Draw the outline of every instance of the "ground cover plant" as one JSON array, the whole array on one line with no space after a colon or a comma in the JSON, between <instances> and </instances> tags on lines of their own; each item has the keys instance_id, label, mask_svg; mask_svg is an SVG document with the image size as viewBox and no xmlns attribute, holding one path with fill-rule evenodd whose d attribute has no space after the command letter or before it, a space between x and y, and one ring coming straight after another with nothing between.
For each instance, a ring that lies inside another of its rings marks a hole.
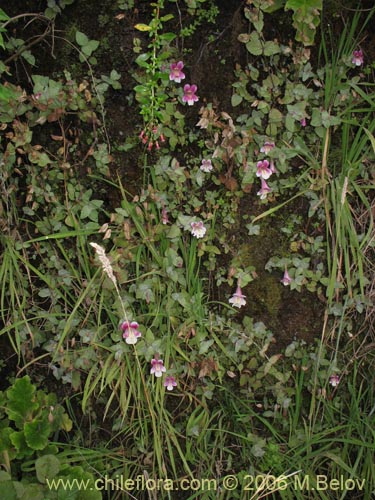
<instances>
[{"instance_id":1,"label":"ground cover plant","mask_svg":"<svg viewBox=\"0 0 375 500\"><path fill-rule=\"evenodd\" d=\"M0 290L0 421L1 491L6 499L117 499L121 498L282 499L371 499L375 491L374 449L375 445L373 274L374 253L373 198L375 151L373 6L364 0L343 6L337 1L305 0L226 2L215 0L180 0L89 2L85 0L48 0L47 5L31 0L0 9L0 223L1 227Z\"/></svg>"}]
</instances>

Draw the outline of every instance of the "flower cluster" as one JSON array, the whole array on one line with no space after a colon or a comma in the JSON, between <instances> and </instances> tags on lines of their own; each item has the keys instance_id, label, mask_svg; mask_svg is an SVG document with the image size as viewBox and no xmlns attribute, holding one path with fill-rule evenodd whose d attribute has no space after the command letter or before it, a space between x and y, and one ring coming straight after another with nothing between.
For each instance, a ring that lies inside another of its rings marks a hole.
<instances>
[{"instance_id":1,"label":"flower cluster","mask_svg":"<svg viewBox=\"0 0 375 500\"><path fill-rule=\"evenodd\" d=\"M120 330L122 330L122 336L127 344L131 345L135 345L140 337L142 336L139 330L139 326L138 322L125 320L120 325ZM162 359L159 359L159 355L157 354L151 361L151 365L150 374L155 376L157 378L161 378L162 376L167 370ZM169 375L165 377L164 386L169 391L173 390L173 388L177 386L177 383L174 376Z\"/></svg>"},{"instance_id":2,"label":"flower cluster","mask_svg":"<svg viewBox=\"0 0 375 500\"><path fill-rule=\"evenodd\" d=\"M163 373L166 373L166 368L164 364L163 360L159 359L158 355L156 355L151 361L151 365L150 374L153 374L158 378L162 377ZM173 390L173 388L177 386L177 382L173 376L166 376L165 379L163 386L169 391Z\"/></svg>"},{"instance_id":3,"label":"flower cluster","mask_svg":"<svg viewBox=\"0 0 375 500\"><path fill-rule=\"evenodd\" d=\"M256 176L261 179L261 189L256 194L261 197L259 198L264 200L271 191L271 189L267 184L266 180L268 180L272 174L276 172L275 166L273 160L269 161L266 159L257 162L257 169ZM266 154L268 154L275 146L275 142L265 141L264 145L261 147L260 152Z\"/></svg>"},{"instance_id":4,"label":"flower cluster","mask_svg":"<svg viewBox=\"0 0 375 500\"><path fill-rule=\"evenodd\" d=\"M158 151L160 148L160 143L165 143L165 136L160 131L156 123L151 123L144 128L139 135L139 137L143 144L147 144L147 148L150 152L155 147ZM176 63L171 63L169 70L169 80L179 84L185 77L185 73L183 72L184 64L181 60ZM197 90L197 86L195 84L191 85L187 84L184 87L182 101L190 106L199 100L199 98L196 94Z\"/></svg>"},{"instance_id":5,"label":"flower cluster","mask_svg":"<svg viewBox=\"0 0 375 500\"><path fill-rule=\"evenodd\" d=\"M166 142L163 133L159 132L159 128L153 125L147 127L140 133L139 137L144 145L148 143L147 148L150 152L154 146L158 151L160 148L160 142L162 143Z\"/></svg>"},{"instance_id":6,"label":"flower cluster","mask_svg":"<svg viewBox=\"0 0 375 500\"><path fill-rule=\"evenodd\" d=\"M181 83L181 80L185 79L185 75L182 70L184 66L183 61L178 61L180 62L170 64L169 80L177 83ZM196 95L197 87L195 84L191 85L189 84L185 84L184 89L184 93L182 99L182 101L187 103L188 105L192 105L199 100L199 97Z\"/></svg>"}]
</instances>

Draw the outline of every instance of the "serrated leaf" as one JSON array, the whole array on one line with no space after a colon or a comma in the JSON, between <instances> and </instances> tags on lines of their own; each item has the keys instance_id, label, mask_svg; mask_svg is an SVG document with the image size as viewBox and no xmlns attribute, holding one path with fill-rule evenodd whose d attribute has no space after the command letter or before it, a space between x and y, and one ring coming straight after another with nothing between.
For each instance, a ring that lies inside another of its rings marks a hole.
<instances>
[{"instance_id":1,"label":"serrated leaf","mask_svg":"<svg viewBox=\"0 0 375 500\"><path fill-rule=\"evenodd\" d=\"M38 481L44 484L46 483L46 479L51 479L55 477L59 473L60 469L60 461L56 456L48 454L38 458L35 463L36 474Z\"/></svg>"},{"instance_id":2,"label":"serrated leaf","mask_svg":"<svg viewBox=\"0 0 375 500\"><path fill-rule=\"evenodd\" d=\"M49 422L47 417L45 417L40 419L36 419L31 422L26 422L24 426L24 433L26 442L31 449L35 450L43 450L48 444L48 438L51 430Z\"/></svg>"},{"instance_id":3,"label":"serrated leaf","mask_svg":"<svg viewBox=\"0 0 375 500\"><path fill-rule=\"evenodd\" d=\"M34 399L35 387L31 384L29 376L26 376L21 379L16 380L12 387L6 391L8 399L8 403L6 411L10 420L13 420L18 428L22 428L24 421L26 421L39 406L39 405Z\"/></svg>"}]
</instances>

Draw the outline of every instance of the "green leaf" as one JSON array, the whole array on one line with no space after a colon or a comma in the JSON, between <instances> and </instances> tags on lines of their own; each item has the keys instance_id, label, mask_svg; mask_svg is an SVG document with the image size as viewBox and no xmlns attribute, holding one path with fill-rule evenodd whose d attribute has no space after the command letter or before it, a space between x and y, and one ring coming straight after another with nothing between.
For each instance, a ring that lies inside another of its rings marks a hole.
<instances>
[{"instance_id":1,"label":"green leaf","mask_svg":"<svg viewBox=\"0 0 375 500\"><path fill-rule=\"evenodd\" d=\"M164 16L159 19L163 22L164 22L168 21L174 18L174 15L172 14L168 14Z\"/></svg>"},{"instance_id":2,"label":"green leaf","mask_svg":"<svg viewBox=\"0 0 375 500\"><path fill-rule=\"evenodd\" d=\"M36 474L38 481L42 483L46 483L46 479L51 479L55 477L59 473L60 469L60 461L56 456L48 454L38 458L35 463Z\"/></svg>"},{"instance_id":3,"label":"green leaf","mask_svg":"<svg viewBox=\"0 0 375 500\"><path fill-rule=\"evenodd\" d=\"M51 429L48 420L47 415L42 418L33 420L32 422L27 422L24 426L24 432L26 441L29 447L35 450L43 450L48 444L48 437L50 433Z\"/></svg>"},{"instance_id":4,"label":"green leaf","mask_svg":"<svg viewBox=\"0 0 375 500\"><path fill-rule=\"evenodd\" d=\"M309 9L322 9L322 0L287 0L286 4L285 5L285 10L286 10L290 9L295 11L298 9L302 9L302 12L306 12L308 8Z\"/></svg>"},{"instance_id":5,"label":"green leaf","mask_svg":"<svg viewBox=\"0 0 375 500\"><path fill-rule=\"evenodd\" d=\"M8 87L7 87L2 84L0 84L0 100L2 100L8 102L9 102L9 100L16 98L16 95L13 90L12 90Z\"/></svg>"},{"instance_id":6,"label":"green leaf","mask_svg":"<svg viewBox=\"0 0 375 500\"><path fill-rule=\"evenodd\" d=\"M267 56L271 56L280 53L280 46L276 43L272 41L266 41L264 45L264 55Z\"/></svg>"},{"instance_id":7,"label":"green leaf","mask_svg":"<svg viewBox=\"0 0 375 500\"><path fill-rule=\"evenodd\" d=\"M93 52L98 48L99 44L99 42L95 40L90 40L88 43L81 47L82 52L88 57L90 57Z\"/></svg>"},{"instance_id":8,"label":"green leaf","mask_svg":"<svg viewBox=\"0 0 375 500\"><path fill-rule=\"evenodd\" d=\"M121 75L114 69L113 69L110 74L110 79L116 81L120 79L121 77Z\"/></svg>"},{"instance_id":9,"label":"green leaf","mask_svg":"<svg viewBox=\"0 0 375 500\"><path fill-rule=\"evenodd\" d=\"M25 421L32 415L34 411L38 409L39 405L34 399L35 387L31 384L29 376L26 376L17 380L11 388L7 390L8 403L6 411L10 420L14 421L16 426L21 429Z\"/></svg>"},{"instance_id":10,"label":"green leaf","mask_svg":"<svg viewBox=\"0 0 375 500\"><path fill-rule=\"evenodd\" d=\"M1 485L1 494L3 499L10 500L16 500L19 498L13 481L9 480L10 481L3 481L0 483Z\"/></svg>"},{"instance_id":11,"label":"green leaf","mask_svg":"<svg viewBox=\"0 0 375 500\"><path fill-rule=\"evenodd\" d=\"M141 23L137 24L133 27L136 29L143 32L146 31L151 31L152 28L148 25Z\"/></svg>"},{"instance_id":12,"label":"green leaf","mask_svg":"<svg viewBox=\"0 0 375 500\"><path fill-rule=\"evenodd\" d=\"M75 36L76 40L77 43L81 46L86 46L89 41L88 37L83 33L79 31L77 31Z\"/></svg>"},{"instance_id":13,"label":"green leaf","mask_svg":"<svg viewBox=\"0 0 375 500\"><path fill-rule=\"evenodd\" d=\"M171 226L166 236L168 237L166 238L173 239L179 237L181 233L180 228L176 225L175 224Z\"/></svg>"},{"instance_id":14,"label":"green leaf","mask_svg":"<svg viewBox=\"0 0 375 500\"><path fill-rule=\"evenodd\" d=\"M149 58L150 55L147 53L142 53L136 58L135 62L141 67L148 67L149 65L150 64L146 62Z\"/></svg>"},{"instance_id":15,"label":"green leaf","mask_svg":"<svg viewBox=\"0 0 375 500\"><path fill-rule=\"evenodd\" d=\"M239 105L242 102L243 98L243 97L237 94L233 94L231 98L231 103L233 107L235 107Z\"/></svg>"},{"instance_id":16,"label":"green leaf","mask_svg":"<svg viewBox=\"0 0 375 500\"><path fill-rule=\"evenodd\" d=\"M93 210L93 209L92 205L84 205L82 209L80 215L80 219L90 218L91 213Z\"/></svg>"},{"instance_id":17,"label":"green leaf","mask_svg":"<svg viewBox=\"0 0 375 500\"><path fill-rule=\"evenodd\" d=\"M8 15L4 12L4 10L0 8L0 21L6 21L10 19Z\"/></svg>"},{"instance_id":18,"label":"green leaf","mask_svg":"<svg viewBox=\"0 0 375 500\"><path fill-rule=\"evenodd\" d=\"M13 446L17 451L17 458L19 459L27 457L34 453L34 452L27 444L24 433L23 431L13 431L9 436L10 440L13 445Z\"/></svg>"},{"instance_id":19,"label":"green leaf","mask_svg":"<svg viewBox=\"0 0 375 500\"><path fill-rule=\"evenodd\" d=\"M260 39L260 37L258 33L254 31L250 34L250 38L248 42L246 43L246 47L249 52L254 55L261 55L263 52L263 48L262 43Z\"/></svg>"}]
</instances>

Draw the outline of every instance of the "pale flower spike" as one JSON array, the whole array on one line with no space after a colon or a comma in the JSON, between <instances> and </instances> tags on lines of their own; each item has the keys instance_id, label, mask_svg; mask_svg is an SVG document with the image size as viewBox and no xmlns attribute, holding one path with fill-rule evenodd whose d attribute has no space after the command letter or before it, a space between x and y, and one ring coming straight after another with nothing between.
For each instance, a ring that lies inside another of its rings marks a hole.
<instances>
[{"instance_id":1,"label":"pale flower spike","mask_svg":"<svg viewBox=\"0 0 375 500\"><path fill-rule=\"evenodd\" d=\"M117 288L117 281L115 275L114 277L113 269L109 260L107 256L106 257L105 249L99 245L91 242L90 245L94 248L100 262L103 270L114 284Z\"/></svg>"}]
</instances>

